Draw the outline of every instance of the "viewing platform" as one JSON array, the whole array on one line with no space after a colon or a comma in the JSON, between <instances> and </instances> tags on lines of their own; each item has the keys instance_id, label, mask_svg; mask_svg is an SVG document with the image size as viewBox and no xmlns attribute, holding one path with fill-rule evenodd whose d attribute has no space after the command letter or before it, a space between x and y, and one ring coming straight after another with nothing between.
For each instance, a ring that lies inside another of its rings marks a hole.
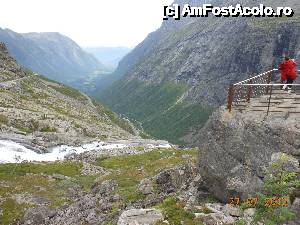
<instances>
[{"instance_id":1,"label":"viewing platform","mask_svg":"<svg viewBox=\"0 0 300 225\"><path fill-rule=\"evenodd\" d=\"M300 121L300 89L299 76L292 86L292 90L289 94L287 90L282 90L283 84L279 83L280 77L278 69L271 70L235 84L230 85L228 96L228 103L227 107L230 112L237 111L249 114L250 117L254 116L275 118L277 117L299 121Z\"/></svg>"}]
</instances>

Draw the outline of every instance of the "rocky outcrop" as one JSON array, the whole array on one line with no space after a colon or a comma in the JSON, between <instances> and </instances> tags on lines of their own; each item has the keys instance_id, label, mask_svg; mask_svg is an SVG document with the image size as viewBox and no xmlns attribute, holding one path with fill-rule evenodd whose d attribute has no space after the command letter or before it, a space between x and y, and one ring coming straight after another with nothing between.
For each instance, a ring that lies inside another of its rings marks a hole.
<instances>
[{"instance_id":1,"label":"rocky outcrop","mask_svg":"<svg viewBox=\"0 0 300 225\"><path fill-rule=\"evenodd\" d=\"M17 64L15 59L10 56L8 52L7 47L4 43L0 42L0 75L1 73L0 80L0 88L3 87L10 86L2 83L8 81L12 79L20 79L26 76L26 74L24 70Z\"/></svg>"},{"instance_id":2,"label":"rocky outcrop","mask_svg":"<svg viewBox=\"0 0 300 225\"><path fill-rule=\"evenodd\" d=\"M75 185L69 188L69 193L71 201L66 203L59 207L52 209L48 206L51 205L44 199L28 194L18 194L13 196L19 204L31 204L37 206L34 208L26 209L24 218L21 224L42 225L40 224L51 225L70 225L83 223L93 225L103 224L110 222L120 225L151 225L164 220L164 216L162 211L152 208L162 202L167 197L179 195L182 202L188 201L190 197L196 196L195 192L191 192L191 189L196 186L196 180L193 171L196 167L184 164L176 166L172 168L166 168L156 175L152 177L146 178L140 182L138 189L144 196L140 200L131 202L125 202L121 195L117 194L119 186L117 180L103 180L104 176L99 176L95 181L91 187L91 191L87 193L84 191L80 191L80 187ZM49 175L45 174L45 178L70 182L70 178L59 174ZM167 188L168 184L172 188Z\"/></svg>"},{"instance_id":3,"label":"rocky outcrop","mask_svg":"<svg viewBox=\"0 0 300 225\"><path fill-rule=\"evenodd\" d=\"M300 223L300 198L296 198L293 203L292 207L291 208L292 211L295 215L296 219L292 222L291 221L291 225L295 224L299 225Z\"/></svg>"},{"instance_id":4,"label":"rocky outcrop","mask_svg":"<svg viewBox=\"0 0 300 225\"><path fill-rule=\"evenodd\" d=\"M189 165L181 165L183 166L179 166L169 169L165 170L161 172L156 176L154 178L154 183L156 187L157 192L160 193L164 193L166 194L179 191L187 188L192 182L196 175L196 169L193 167Z\"/></svg>"},{"instance_id":5,"label":"rocky outcrop","mask_svg":"<svg viewBox=\"0 0 300 225\"><path fill-rule=\"evenodd\" d=\"M238 196L244 199L249 195L261 190L266 170L272 162L276 162L281 157L280 155L284 153L287 159L285 166L287 171L299 172L300 147L299 143L300 139L300 129L299 124L295 118L284 118L271 115L268 117L263 116L261 117L254 112L246 112L242 113L237 111L230 113L222 106L218 111L215 112L197 137L197 141L200 149L199 166L204 182L204 186L219 199L224 202L228 202L230 198Z\"/></svg>"},{"instance_id":6,"label":"rocky outcrop","mask_svg":"<svg viewBox=\"0 0 300 225\"><path fill-rule=\"evenodd\" d=\"M85 223L90 224L101 224L110 219L109 214L112 209L114 203L119 201L120 197L113 194L113 192L117 186L116 182L111 180L107 180L107 181L96 183L93 185L91 193L87 194L83 194L75 198L75 202L71 204L67 204L60 207L55 211L51 217L44 216L45 220L45 224L69 225ZM34 223L32 224L41 225L38 223Z\"/></svg>"},{"instance_id":7,"label":"rocky outcrop","mask_svg":"<svg viewBox=\"0 0 300 225\"><path fill-rule=\"evenodd\" d=\"M253 208L249 208L243 211L238 207L233 206L228 204L224 205L223 205L219 203L207 203L202 206L195 206L195 207L198 211L195 215L195 219L200 222L200 221L205 224L207 225L226 224L236 224L240 221L244 221L246 223L242 223L245 224L250 225L252 221L252 218L255 213L256 210Z\"/></svg>"},{"instance_id":8,"label":"rocky outcrop","mask_svg":"<svg viewBox=\"0 0 300 225\"><path fill-rule=\"evenodd\" d=\"M158 222L163 220L164 218L161 212L162 211L160 211L156 209L131 209L133 210L129 210L122 213L118 221L118 225L137 225L135 224L144 225L154 225Z\"/></svg>"}]
</instances>

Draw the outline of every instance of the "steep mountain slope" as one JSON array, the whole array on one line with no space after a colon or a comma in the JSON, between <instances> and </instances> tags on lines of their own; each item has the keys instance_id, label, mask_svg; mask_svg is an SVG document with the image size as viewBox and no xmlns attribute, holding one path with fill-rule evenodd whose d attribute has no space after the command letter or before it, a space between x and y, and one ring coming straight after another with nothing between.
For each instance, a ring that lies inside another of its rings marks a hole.
<instances>
[{"instance_id":1,"label":"steep mountain slope","mask_svg":"<svg viewBox=\"0 0 300 225\"><path fill-rule=\"evenodd\" d=\"M54 146L60 144L68 144L73 145L87 141L98 139L103 140L129 138L134 136L134 131L131 125L118 117L118 116L87 96L76 90L34 74L21 68L14 59L10 57L4 44L0 44L0 128L1 126L0 138L14 140L38 147L45 147Z\"/></svg>"},{"instance_id":2,"label":"steep mountain slope","mask_svg":"<svg viewBox=\"0 0 300 225\"><path fill-rule=\"evenodd\" d=\"M283 55L287 53L298 60L300 59L300 31L299 26L300 18L297 13L300 7L299 1L294 0L284 2L284 6L291 6L297 14L290 18L217 18L211 16L207 18L187 18L180 21L170 20L163 23L160 29L149 35L146 39L121 61L117 70L123 78L118 82L98 95L106 104L116 111L142 122L146 131L154 136L166 138L176 142L187 141L186 136L191 130L197 130L207 118L212 108L224 103L227 95L227 88L230 83L271 68L274 58L277 64ZM198 6L205 2L209 2L215 5L229 5L239 3L239 1L222 1L218 0L212 1L196 0L192 1L176 1L181 4L190 3ZM262 1L267 6L282 6L282 1ZM243 1L243 6L258 6L261 1ZM165 131L162 137L161 130Z\"/></svg>"},{"instance_id":3,"label":"steep mountain slope","mask_svg":"<svg viewBox=\"0 0 300 225\"><path fill-rule=\"evenodd\" d=\"M8 29L0 29L0 40L6 44L13 57L17 59L20 64L38 73L43 74L52 79L66 83L82 77L84 77L96 71L100 72L107 69L94 57L85 52L71 39L58 33L24 33L22 34L14 32Z\"/></svg>"}]
</instances>

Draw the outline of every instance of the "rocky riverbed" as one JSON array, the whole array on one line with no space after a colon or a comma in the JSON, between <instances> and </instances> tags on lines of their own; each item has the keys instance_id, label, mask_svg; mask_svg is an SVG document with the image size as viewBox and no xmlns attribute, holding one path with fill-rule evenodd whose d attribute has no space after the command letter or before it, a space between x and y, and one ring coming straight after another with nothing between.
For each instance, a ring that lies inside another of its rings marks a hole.
<instances>
[{"instance_id":1,"label":"rocky riverbed","mask_svg":"<svg viewBox=\"0 0 300 225\"><path fill-rule=\"evenodd\" d=\"M76 146L71 146L63 145L50 148L44 154L34 148L26 147L16 142L9 140L0 140L0 150L1 152L0 163L20 163L24 161L31 162L29 161L40 162L50 162L59 160L63 160L69 158L76 158L79 154L86 155L94 155L95 158L100 155L117 156L115 155L135 154L142 153L150 151L156 148L171 148L172 146L167 141L145 140L139 139L141 140L123 140L107 142L100 141L96 141Z\"/></svg>"}]
</instances>

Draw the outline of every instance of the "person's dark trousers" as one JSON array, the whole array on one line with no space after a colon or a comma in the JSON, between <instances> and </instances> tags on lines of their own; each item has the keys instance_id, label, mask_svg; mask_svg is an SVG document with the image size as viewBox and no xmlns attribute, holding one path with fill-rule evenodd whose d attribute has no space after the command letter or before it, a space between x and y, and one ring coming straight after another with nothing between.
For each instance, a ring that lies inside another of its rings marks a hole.
<instances>
[{"instance_id":1,"label":"person's dark trousers","mask_svg":"<svg viewBox=\"0 0 300 225\"><path fill-rule=\"evenodd\" d=\"M287 80L286 84L293 84L294 80L290 78L287 78ZM293 85L288 85L288 89L289 87L291 90L292 86Z\"/></svg>"}]
</instances>

